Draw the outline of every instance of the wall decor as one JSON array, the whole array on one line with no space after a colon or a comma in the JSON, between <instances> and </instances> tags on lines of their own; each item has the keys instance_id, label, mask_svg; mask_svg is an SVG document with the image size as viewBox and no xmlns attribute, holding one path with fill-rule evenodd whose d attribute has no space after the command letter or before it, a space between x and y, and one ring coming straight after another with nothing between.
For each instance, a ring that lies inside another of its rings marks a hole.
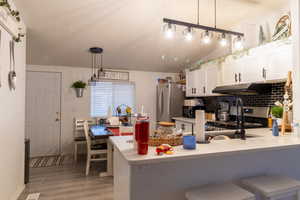
<instances>
[{"instance_id":1,"label":"wall decor","mask_svg":"<svg viewBox=\"0 0 300 200\"><path fill-rule=\"evenodd\" d=\"M86 87L87 84L85 82L81 81L77 81L73 83L71 87L75 89L76 93L76 95L78 98L83 97L83 92Z\"/></svg>"},{"instance_id":2,"label":"wall decor","mask_svg":"<svg viewBox=\"0 0 300 200\"><path fill-rule=\"evenodd\" d=\"M291 35L291 20L290 15L284 15L284 16L280 18L276 25L274 35L272 36L272 40L274 41L290 37Z\"/></svg>"},{"instance_id":3,"label":"wall decor","mask_svg":"<svg viewBox=\"0 0 300 200\"><path fill-rule=\"evenodd\" d=\"M129 81L129 72L121 71L115 71L105 70L105 76L104 76L99 79L104 80L116 80Z\"/></svg>"},{"instance_id":4,"label":"wall decor","mask_svg":"<svg viewBox=\"0 0 300 200\"><path fill-rule=\"evenodd\" d=\"M15 43L12 39L12 41L10 41L10 70L8 76L9 82L9 86L11 90L15 90L16 88L17 77L15 69L15 55L14 46L15 48Z\"/></svg>"},{"instance_id":5,"label":"wall decor","mask_svg":"<svg viewBox=\"0 0 300 200\"><path fill-rule=\"evenodd\" d=\"M12 9L10 5L7 0L0 0L0 26L1 26L13 37L14 41L19 42L22 40L20 39L26 35L22 32L23 31L20 24L21 19L20 18L20 13L17 11Z\"/></svg>"}]
</instances>

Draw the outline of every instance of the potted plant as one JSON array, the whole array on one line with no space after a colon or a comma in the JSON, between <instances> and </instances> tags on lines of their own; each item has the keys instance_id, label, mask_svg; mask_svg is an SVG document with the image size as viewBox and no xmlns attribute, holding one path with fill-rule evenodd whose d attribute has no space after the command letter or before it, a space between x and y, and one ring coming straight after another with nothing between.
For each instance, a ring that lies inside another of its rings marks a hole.
<instances>
[{"instance_id":1,"label":"potted plant","mask_svg":"<svg viewBox=\"0 0 300 200\"><path fill-rule=\"evenodd\" d=\"M75 89L76 93L77 98L78 97L82 97L83 96L83 92L86 87L87 84L85 82L81 81L77 81L73 83L71 87Z\"/></svg>"},{"instance_id":2,"label":"potted plant","mask_svg":"<svg viewBox=\"0 0 300 200\"><path fill-rule=\"evenodd\" d=\"M277 121L278 125L282 125L281 124L283 113L283 107L281 106L276 106L272 107L271 111L273 118L273 119Z\"/></svg>"}]
</instances>

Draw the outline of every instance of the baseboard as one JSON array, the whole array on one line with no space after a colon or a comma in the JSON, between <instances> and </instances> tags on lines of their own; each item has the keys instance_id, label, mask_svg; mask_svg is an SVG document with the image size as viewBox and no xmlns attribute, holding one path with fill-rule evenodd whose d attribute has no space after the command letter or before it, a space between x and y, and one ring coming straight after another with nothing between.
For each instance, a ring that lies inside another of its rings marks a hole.
<instances>
[{"instance_id":1,"label":"baseboard","mask_svg":"<svg viewBox=\"0 0 300 200\"><path fill-rule=\"evenodd\" d=\"M11 200L18 200L18 199L24 190L25 189L25 185L23 183L23 185L19 187L10 199Z\"/></svg>"}]
</instances>

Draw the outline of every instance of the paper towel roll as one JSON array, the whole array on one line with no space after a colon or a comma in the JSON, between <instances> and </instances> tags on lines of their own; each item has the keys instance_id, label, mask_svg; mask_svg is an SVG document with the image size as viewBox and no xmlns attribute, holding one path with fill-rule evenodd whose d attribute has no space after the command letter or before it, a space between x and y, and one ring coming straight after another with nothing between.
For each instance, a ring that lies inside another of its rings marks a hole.
<instances>
[{"instance_id":1,"label":"paper towel roll","mask_svg":"<svg viewBox=\"0 0 300 200\"><path fill-rule=\"evenodd\" d=\"M195 134L197 142L205 142L205 111L203 110L198 110L196 111L195 128Z\"/></svg>"}]
</instances>

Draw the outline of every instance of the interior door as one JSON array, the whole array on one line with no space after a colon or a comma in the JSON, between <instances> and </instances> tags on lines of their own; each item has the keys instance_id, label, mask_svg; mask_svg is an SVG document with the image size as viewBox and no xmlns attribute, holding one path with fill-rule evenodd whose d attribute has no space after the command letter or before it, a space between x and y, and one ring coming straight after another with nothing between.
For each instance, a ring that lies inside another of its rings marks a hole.
<instances>
[{"instance_id":1,"label":"interior door","mask_svg":"<svg viewBox=\"0 0 300 200\"><path fill-rule=\"evenodd\" d=\"M51 155L56 155L61 153L61 124L60 120L61 106L61 73L43 72L36 72L28 71L26 75L26 137L30 138L31 144L31 157Z\"/></svg>"}]
</instances>

